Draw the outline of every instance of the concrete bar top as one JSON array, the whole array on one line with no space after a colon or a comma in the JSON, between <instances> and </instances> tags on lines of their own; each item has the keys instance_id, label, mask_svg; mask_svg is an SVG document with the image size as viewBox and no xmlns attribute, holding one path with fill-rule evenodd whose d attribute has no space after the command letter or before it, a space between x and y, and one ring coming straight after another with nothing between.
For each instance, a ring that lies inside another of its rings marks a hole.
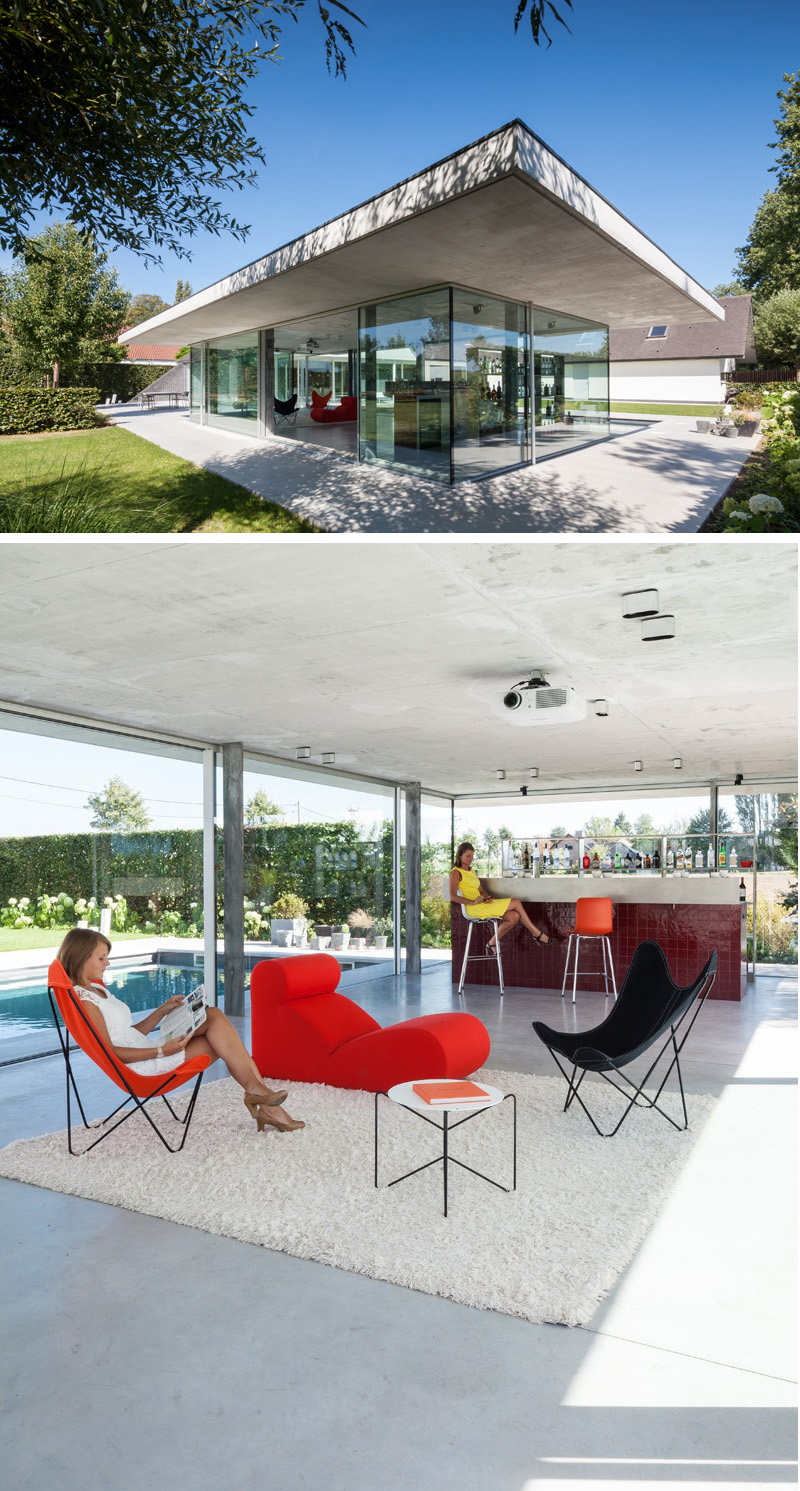
<instances>
[{"instance_id":1,"label":"concrete bar top","mask_svg":"<svg viewBox=\"0 0 800 1491\"><path fill-rule=\"evenodd\" d=\"M480 877L489 891L496 897L515 897L524 902L537 903L574 903L580 897L610 897L613 901L630 904L699 905L734 905L739 899L739 875L711 876L698 872L683 876L662 876L655 874L612 874L608 876L549 875L505 877Z\"/></svg>"}]
</instances>

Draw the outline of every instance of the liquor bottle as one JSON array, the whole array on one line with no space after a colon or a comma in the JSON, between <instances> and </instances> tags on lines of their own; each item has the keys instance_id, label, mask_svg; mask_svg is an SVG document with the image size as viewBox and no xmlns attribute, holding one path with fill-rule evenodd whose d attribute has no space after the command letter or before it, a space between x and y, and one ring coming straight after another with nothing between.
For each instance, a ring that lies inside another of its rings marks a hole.
<instances>
[{"instance_id":1,"label":"liquor bottle","mask_svg":"<svg viewBox=\"0 0 800 1491\"><path fill-rule=\"evenodd\" d=\"M522 860L523 866L523 872L526 874L530 872L531 864L531 858L528 843L526 842L523 849L523 856Z\"/></svg>"},{"instance_id":2,"label":"liquor bottle","mask_svg":"<svg viewBox=\"0 0 800 1491\"><path fill-rule=\"evenodd\" d=\"M592 861L591 868L593 876L599 876L601 872L601 866L599 856L596 849Z\"/></svg>"},{"instance_id":3,"label":"liquor bottle","mask_svg":"<svg viewBox=\"0 0 800 1491\"><path fill-rule=\"evenodd\" d=\"M673 849L671 845L669 845L667 851L667 873L670 875L674 873L675 865L675 858Z\"/></svg>"},{"instance_id":4,"label":"liquor bottle","mask_svg":"<svg viewBox=\"0 0 800 1491\"><path fill-rule=\"evenodd\" d=\"M588 852L584 852L582 860L582 866L584 871L589 870L591 866L590 858Z\"/></svg>"},{"instance_id":5,"label":"liquor bottle","mask_svg":"<svg viewBox=\"0 0 800 1491\"><path fill-rule=\"evenodd\" d=\"M657 847L653 856L653 869L659 873L661 869L661 858L659 849Z\"/></svg>"},{"instance_id":6,"label":"liquor bottle","mask_svg":"<svg viewBox=\"0 0 800 1491\"><path fill-rule=\"evenodd\" d=\"M729 867L732 872L735 872L738 866L738 857L735 845L731 847L729 858Z\"/></svg>"},{"instance_id":7,"label":"liquor bottle","mask_svg":"<svg viewBox=\"0 0 800 1491\"><path fill-rule=\"evenodd\" d=\"M675 866L677 874L682 874L684 865L684 858L682 845L679 845L677 851L675 862Z\"/></svg>"},{"instance_id":8,"label":"liquor bottle","mask_svg":"<svg viewBox=\"0 0 800 1491\"><path fill-rule=\"evenodd\" d=\"M725 869L727 864L726 857L726 850L724 842L723 840L720 844L719 855L719 866L720 870Z\"/></svg>"},{"instance_id":9,"label":"liquor bottle","mask_svg":"<svg viewBox=\"0 0 800 1491\"><path fill-rule=\"evenodd\" d=\"M684 873L687 874L692 871L693 865L691 850L690 846L686 846L684 849Z\"/></svg>"},{"instance_id":10,"label":"liquor bottle","mask_svg":"<svg viewBox=\"0 0 800 1491\"><path fill-rule=\"evenodd\" d=\"M739 899L740 903L746 904L747 895L745 882L743 876L740 880L739 889Z\"/></svg>"},{"instance_id":11,"label":"liquor bottle","mask_svg":"<svg viewBox=\"0 0 800 1491\"><path fill-rule=\"evenodd\" d=\"M645 853L644 862L644 867L645 871L651 870L652 866L652 860L649 851Z\"/></svg>"},{"instance_id":12,"label":"liquor bottle","mask_svg":"<svg viewBox=\"0 0 800 1491\"><path fill-rule=\"evenodd\" d=\"M715 861L713 845L709 843L707 854L707 868L709 872L713 871L715 867Z\"/></svg>"},{"instance_id":13,"label":"liquor bottle","mask_svg":"<svg viewBox=\"0 0 800 1491\"><path fill-rule=\"evenodd\" d=\"M615 873L620 873L622 863L619 848L617 847L614 857L614 869Z\"/></svg>"},{"instance_id":14,"label":"liquor bottle","mask_svg":"<svg viewBox=\"0 0 800 1491\"><path fill-rule=\"evenodd\" d=\"M540 869L540 849L539 842L538 840L534 842L533 855L533 866L534 874L538 874Z\"/></svg>"},{"instance_id":15,"label":"liquor bottle","mask_svg":"<svg viewBox=\"0 0 800 1491\"><path fill-rule=\"evenodd\" d=\"M702 871L704 863L702 849L698 846L695 854L694 863L694 867L696 871Z\"/></svg>"}]
</instances>

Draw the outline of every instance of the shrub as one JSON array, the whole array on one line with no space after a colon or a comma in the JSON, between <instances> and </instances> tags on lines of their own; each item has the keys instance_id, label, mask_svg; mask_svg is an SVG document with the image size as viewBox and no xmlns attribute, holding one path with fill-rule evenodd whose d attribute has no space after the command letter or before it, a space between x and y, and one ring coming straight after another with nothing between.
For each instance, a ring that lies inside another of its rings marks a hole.
<instances>
[{"instance_id":1,"label":"shrub","mask_svg":"<svg viewBox=\"0 0 800 1491\"><path fill-rule=\"evenodd\" d=\"M124 363L100 363L87 365L82 375L98 387L100 402L116 394L119 400L126 402L132 400L158 378L173 367L173 363L146 366Z\"/></svg>"},{"instance_id":2,"label":"shrub","mask_svg":"<svg viewBox=\"0 0 800 1491\"><path fill-rule=\"evenodd\" d=\"M309 909L305 901L299 896L290 892L277 897L270 908L271 916L277 919L296 919L307 918Z\"/></svg>"},{"instance_id":3,"label":"shrub","mask_svg":"<svg viewBox=\"0 0 800 1491\"><path fill-rule=\"evenodd\" d=\"M451 942L451 904L439 897L423 897L421 901L421 924L423 945L432 946L449 946Z\"/></svg>"},{"instance_id":4,"label":"shrub","mask_svg":"<svg viewBox=\"0 0 800 1491\"><path fill-rule=\"evenodd\" d=\"M786 391L793 391L797 389L797 384L793 383L780 382L768 384L737 384L733 390L729 390L727 402L734 402L739 409L761 409L764 403L772 403Z\"/></svg>"},{"instance_id":5,"label":"shrub","mask_svg":"<svg viewBox=\"0 0 800 1491\"><path fill-rule=\"evenodd\" d=\"M353 912L349 913L347 920L351 933L356 936L366 936L372 928L374 923L374 919L371 914L360 908L356 908Z\"/></svg>"},{"instance_id":6,"label":"shrub","mask_svg":"<svg viewBox=\"0 0 800 1491\"><path fill-rule=\"evenodd\" d=\"M20 386L0 389L0 433L29 433L52 430L86 429L95 427L98 422L94 407L99 401L98 388L71 388L55 390L40 389Z\"/></svg>"}]
</instances>

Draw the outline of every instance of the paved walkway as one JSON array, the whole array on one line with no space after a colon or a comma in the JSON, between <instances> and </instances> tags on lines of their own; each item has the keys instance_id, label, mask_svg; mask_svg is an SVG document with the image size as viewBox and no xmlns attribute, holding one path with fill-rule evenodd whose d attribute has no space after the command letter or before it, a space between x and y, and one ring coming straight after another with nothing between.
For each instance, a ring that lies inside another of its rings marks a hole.
<instances>
[{"instance_id":1,"label":"paved walkway","mask_svg":"<svg viewBox=\"0 0 800 1491\"><path fill-rule=\"evenodd\" d=\"M696 433L694 419L667 416L609 441L508 474L451 488L357 463L332 452L278 437L260 441L197 425L183 411L143 411L125 406L109 411L114 423L192 462L237 483L332 532L552 533L575 532L696 533L756 443L738 436L731 440Z\"/></svg>"}]
</instances>

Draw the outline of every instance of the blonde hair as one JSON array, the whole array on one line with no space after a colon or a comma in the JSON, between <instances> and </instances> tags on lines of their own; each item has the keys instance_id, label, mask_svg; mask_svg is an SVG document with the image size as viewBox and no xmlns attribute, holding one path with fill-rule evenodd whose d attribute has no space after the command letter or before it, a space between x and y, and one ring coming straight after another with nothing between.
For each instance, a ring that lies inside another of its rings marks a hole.
<instances>
[{"instance_id":1,"label":"blonde hair","mask_svg":"<svg viewBox=\"0 0 800 1491\"><path fill-rule=\"evenodd\" d=\"M68 932L59 949L57 956L73 984L78 984L84 965L94 952L98 942L103 942L110 952L111 942L104 935L95 929L83 928L74 928Z\"/></svg>"}]
</instances>

